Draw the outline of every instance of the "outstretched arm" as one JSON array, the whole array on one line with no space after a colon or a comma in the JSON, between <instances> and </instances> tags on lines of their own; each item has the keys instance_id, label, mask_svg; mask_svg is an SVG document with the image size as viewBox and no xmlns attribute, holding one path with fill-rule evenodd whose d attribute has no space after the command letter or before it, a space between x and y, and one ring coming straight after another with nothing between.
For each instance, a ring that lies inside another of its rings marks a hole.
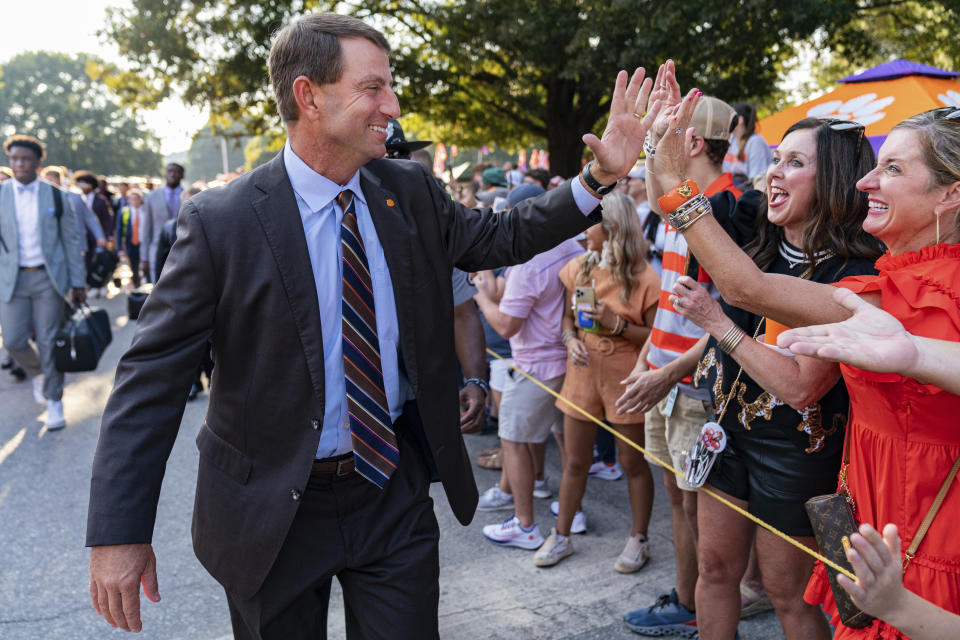
<instances>
[{"instance_id":1,"label":"outstretched arm","mask_svg":"<svg viewBox=\"0 0 960 640\"><path fill-rule=\"evenodd\" d=\"M834 287L780 274L765 274L753 262L728 236L711 214L701 216L681 231L698 260L716 284L726 302L732 305L775 320L789 326L801 326L846 320L851 313L831 298ZM700 95L696 89L692 89L681 103L672 129L665 134L657 146L655 178L665 192L677 186L686 179L687 154L683 151L689 146L693 133L688 127Z\"/></svg>"},{"instance_id":2,"label":"outstretched arm","mask_svg":"<svg viewBox=\"0 0 960 640\"><path fill-rule=\"evenodd\" d=\"M827 360L843 362L864 369L881 372L892 372L915 379L925 384L932 384L955 394L960 394L960 343L910 335L894 316L873 306L851 291L837 288L832 295L834 300L854 314L848 320L836 323L795 329L780 334L779 345L797 354L813 356Z\"/></svg>"}]
</instances>

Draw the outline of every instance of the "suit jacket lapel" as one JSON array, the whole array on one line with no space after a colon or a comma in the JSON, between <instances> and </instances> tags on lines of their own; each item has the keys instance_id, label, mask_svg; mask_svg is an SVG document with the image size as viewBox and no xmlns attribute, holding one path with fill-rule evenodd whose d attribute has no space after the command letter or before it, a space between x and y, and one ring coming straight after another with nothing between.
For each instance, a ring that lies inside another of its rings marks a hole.
<instances>
[{"instance_id":1,"label":"suit jacket lapel","mask_svg":"<svg viewBox=\"0 0 960 640\"><path fill-rule=\"evenodd\" d=\"M391 279L396 304L402 355L408 380L416 389L416 366L415 313L412 303L413 297L412 280L412 251L409 237L415 228L412 222L405 219L408 214L399 207L399 198L382 186L378 177L364 167L361 171L361 186L384 253Z\"/></svg>"},{"instance_id":2,"label":"suit jacket lapel","mask_svg":"<svg viewBox=\"0 0 960 640\"><path fill-rule=\"evenodd\" d=\"M303 347L308 369L315 391L323 403L324 396L324 365L321 320L317 292L299 209L280 152L265 168L254 185L263 193L251 202L260 222L278 270Z\"/></svg>"}]
</instances>

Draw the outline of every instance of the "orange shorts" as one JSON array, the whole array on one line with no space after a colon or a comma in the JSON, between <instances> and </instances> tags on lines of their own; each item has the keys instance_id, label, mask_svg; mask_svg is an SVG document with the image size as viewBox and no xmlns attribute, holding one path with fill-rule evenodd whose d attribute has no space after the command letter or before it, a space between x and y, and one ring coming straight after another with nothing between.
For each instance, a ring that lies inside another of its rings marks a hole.
<instances>
[{"instance_id":1,"label":"orange shorts","mask_svg":"<svg viewBox=\"0 0 960 640\"><path fill-rule=\"evenodd\" d=\"M643 422L643 417L635 414L617 415L615 404L626 388L620 383L634 369L642 347L623 338L600 336L580 330L577 335L586 345L589 355L589 365L577 368L569 363L561 392L561 396L588 412L595 418L615 424L637 424ZM558 400L556 406L566 415L585 421L585 416L565 402Z\"/></svg>"}]
</instances>

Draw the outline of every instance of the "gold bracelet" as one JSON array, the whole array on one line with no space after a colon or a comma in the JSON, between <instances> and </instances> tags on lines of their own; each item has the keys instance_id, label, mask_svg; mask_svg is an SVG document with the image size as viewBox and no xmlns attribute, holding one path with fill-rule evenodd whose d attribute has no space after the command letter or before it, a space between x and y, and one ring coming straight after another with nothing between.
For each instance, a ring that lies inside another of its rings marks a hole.
<instances>
[{"instance_id":1,"label":"gold bracelet","mask_svg":"<svg viewBox=\"0 0 960 640\"><path fill-rule=\"evenodd\" d=\"M569 341L577 337L576 331L569 329L562 331L562 345L566 346Z\"/></svg>"},{"instance_id":2,"label":"gold bracelet","mask_svg":"<svg viewBox=\"0 0 960 640\"><path fill-rule=\"evenodd\" d=\"M747 334L738 326L734 324L724 335L718 343L718 345L724 353L730 354Z\"/></svg>"}]
</instances>

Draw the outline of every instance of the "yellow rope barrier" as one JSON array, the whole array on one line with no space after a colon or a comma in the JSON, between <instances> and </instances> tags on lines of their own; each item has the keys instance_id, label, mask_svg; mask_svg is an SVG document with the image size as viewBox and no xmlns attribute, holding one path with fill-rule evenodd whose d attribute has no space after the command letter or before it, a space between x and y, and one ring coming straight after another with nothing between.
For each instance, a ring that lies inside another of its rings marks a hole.
<instances>
[{"instance_id":1,"label":"yellow rope barrier","mask_svg":"<svg viewBox=\"0 0 960 640\"><path fill-rule=\"evenodd\" d=\"M532 376L518 368L501 356L488 348L487 353L505 362L513 369L534 383L546 392L562 401L597 425L630 445L661 466L678 476L683 477L683 473L675 469L669 464L650 453L644 448L590 414L585 410L563 397ZM718 494L708 489L702 487L697 490L705 493L792 545L853 580L857 579L853 573L806 546Z\"/></svg>"}]
</instances>

